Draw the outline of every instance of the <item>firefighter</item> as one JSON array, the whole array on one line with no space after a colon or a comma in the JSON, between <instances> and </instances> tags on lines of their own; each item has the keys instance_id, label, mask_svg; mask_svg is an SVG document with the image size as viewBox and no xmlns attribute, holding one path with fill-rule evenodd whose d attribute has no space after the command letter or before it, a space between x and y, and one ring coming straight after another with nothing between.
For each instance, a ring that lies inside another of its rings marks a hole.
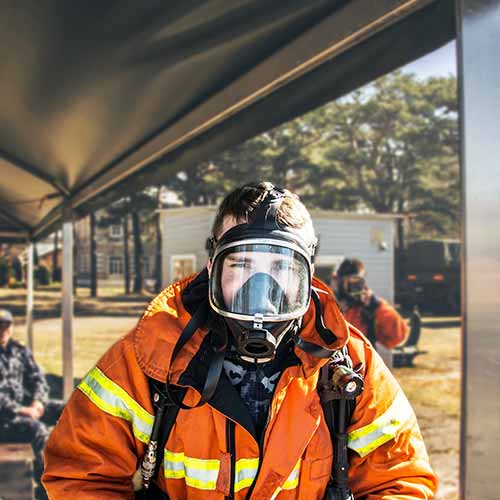
<instances>
[{"instance_id":1,"label":"firefighter","mask_svg":"<svg viewBox=\"0 0 500 500\"><path fill-rule=\"evenodd\" d=\"M381 345L387 349L391 349L404 342L408 336L409 330L407 323L391 305L383 299L376 296L366 283L366 271L363 263L358 258L347 258L342 261L336 272L332 274L330 285L335 294L341 309L347 321L363 332L374 345Z\"/></svg>"},{"instance_id":2,"label":"firefighter","mask_svg":"<svg viewBox=\"0 0 500 500\"><path fill-rule=\"evenodd\" d=\"M431 468L414 413L397 382L360 332L346 323L326 285L313 278L313 260L316 238L309 214L296 195L265 182L237 188L224 199L214 222L208 266L197 275L169 285L149 306L135 328L109 350L76 388L62 417L50 437L46 451L46 467L43 479L51 500L65 500L69 498L111 500L132 498L137 469L157 449L149 442L155 427L155 404L161 393L151 392L152 382L164 388L173 404L180 408L163 450L159 474L152 484L159 494L154 498L185 499L323 499L331 479L333 446L317 390L320 369L332 358L346 356L366 381L365 389L358 398L347 432L350 451L349 485L356 499L432 499L437 480Z\"/></svg>"}]
</instances>

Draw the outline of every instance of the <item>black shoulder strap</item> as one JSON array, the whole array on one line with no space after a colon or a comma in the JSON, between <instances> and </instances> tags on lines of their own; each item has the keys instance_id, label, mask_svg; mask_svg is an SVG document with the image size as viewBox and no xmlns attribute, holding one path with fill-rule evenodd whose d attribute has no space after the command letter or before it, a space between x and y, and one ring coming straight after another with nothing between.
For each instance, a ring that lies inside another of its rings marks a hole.
<instances>
[{"instance_id":1,"label":"black shoulder strap","mask_svg":"<svg viewBox=\"0 0 500 500\"><path fill-rule=\"evenodd\" d=\"M163 462L165 447L172 429L175 423L180 407L171 401L169 397L164 391L165 385L154 379L150 378L148 379L152 403L155 415L153 427L149 443L141 465L143 481L143 489L141 495L136 495L136 499L145 500L160 500L161 496L159 491L152 482L158 475L160 467ZM182 387L175 387L170 390L175 393L177 399L182 401L187 389ZM168 499L165 495L163 498Z\"/></svg>"},{"instance_id":2,"label":"black shoulder strap","mask_svg":"<svg viewBox=\"0 0 500 500\"><path fill-rule=\"evenodd\" d=\"M328 500L353 500L352 493L348 484L348 473L349 463L347 451L347 429L355 409L356 402L355 397L363 388L362 377L352 369L352 363L346 347L344 347L342 361L326 363L321 369L318 385L318 389L325 419L330 433L334 454L331 477L324 498ZM347 375L349 380L356 381L359 388L349 396L346 392L339 392L337 385L337 375L332 375L332 371L340 370L341 378Z\"/></svg>"},{"instance_id":3,"label":"black shoulder strap","mask_svg":"<svg viewBox=\"0 0 500 500\"><path fill-rule=\"evenodd\" d=\"M154 399L158 399L157 407L159 408L155 412L155 417L159 417L159 425L158 444L156 458L156 464L153 476L154 480L157 476L161 465L163 461L165 447L177 417L180 407L175 404L169 399L168 395L163 392L164 384L153 379L152 378L150 386L154 389L151 393L153 401L153 405L155 405ZM182 401L187 390L185 387L176 387L171 389L171 392L174 392L178 400ZM162 407L165 409L160 413Z\"/></svg>"}]
</instances>

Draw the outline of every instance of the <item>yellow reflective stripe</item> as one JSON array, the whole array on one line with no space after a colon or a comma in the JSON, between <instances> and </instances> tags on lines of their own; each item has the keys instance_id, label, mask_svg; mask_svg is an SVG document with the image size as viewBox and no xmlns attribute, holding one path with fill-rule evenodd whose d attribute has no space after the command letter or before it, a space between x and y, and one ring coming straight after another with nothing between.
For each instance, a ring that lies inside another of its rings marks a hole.
<instances>
[{"instance_id":1,"label":"yellow reflective stripe","mask_svg":"<svg viewBox=\"0 0 500 500\"><path fill-rule=\"evenodd\" d=\"M383 444L394 438L401 427L407 421L414 415L412 408L402 391L399 391L390 407L381 415L369 424L348 434L348 447L358 453L362 458Z\"/></svg>"},{"instance_id":2,"label":"yellow reflective stripe","mask_svg":"<svg viewBox=\"0 0 500 500\"><path fill-rule=\"evenodd\" d=\"M147 424L152 426L154 422L154 416L150 414L135 401L124 389L107 377L104 374L97 366L91 372L103 387L114 394L126 403L128 407L132 409L133 413L139 417L143 421Z\"/></svg>"},{"instance_id":3,"label":"yellow reflective stripe","mask_svg":"<svg viewBox=\"0 0 500 500\"><path fill-rule=\"evenodd\" d=\"M254 481L257 474L258 469L259 465L259 458L254 458L248 459L240 459L236 462L235 467L235 478L234 491L237 492L243 489L251 486Z\"/></svg>"},{"instance_id":4,"label":"yellow reflective stripe","mask_svg":"<svg viewBox=\"0 0 500 500\"><path fill-rule=\"evenodd\" d=\"M184 462L184 453L175 453L165 449L164 456L164 474L166 478L177 479L181 479L185 477Z\"/></svg>"},{"instance_id":5,"label":"yellow reflective stripe","mask_svg":"<svg viewBox=\"0 0 500 500\"><path fill-rule=\"evenodd\" d=\"M199 489L208 490L215 490L220 467L220 460L214 459L203 459L188 457L182 453L176 453L165 449L164 461L163 463L165 478L176 479L185 479L185 483L189 486Z\"/></svg>"},{"instance_id":6,"label":"yellow reflective stripe","mask_svg":"<svg viewBox=\"0 0 500 500\"><path fill-rule=\"evenodd\" d=\"M281 491L286 490L291 490L297 488L299 481L301 463L302 459L299 459L293 469L291 473L285 482L281 487L278 486L269 500L275 500Z\"/></svg>"},{"instance_id":7,"label":"yellow reflective stripe","mask_svg":"<svg viewBox=\"0 0 500 500\"><path fill-rule=\"evenodd\" d=\"M188 457L184 457L184 463L186 467L201 470L220 470L220 461L216 459L200 459Z\"/></svg>"},{"instance_id":8,"label":"yellow reflective stripe","mask_svg":"<svg viewBox=\"0 0 500 500\"><path fill-rule=\"evenodd\" d=\"M99 408L103 411L109 414L126 420L132 424L133 432L136 437L144 443L148 443L152 429L154 417L145 410L134 400L130 397L126 391L106 376L99 368L95 367L83 379L77 387L83 393Z\"/></svg>"},{"instance_id":9,"label":"yellow reflective stripe","mask_svg":"<svg viewBox=\"0 0 500 500\"><path fill-rule=\"evenodd\" d=\"M285 482L282 488L284 490L289 490L294 489L298 486L301 463L301 459L299 459L292 472Z\"/></svg>"},{"instance_id":10,"label":"yellow reflective stripe","mask_svg":"<svg viewBox=\"0 0 500 500\"><path fill-rule=\"evenodd\" d=\"M217 475L215 481L211 481L193 478L193 477L186 476L185 479L186 484L191 487L203 490L215 490L216 488L216 483Z\"/></svg>"},{"instance_id":11,"label":"yellow reflective stripe","mask_svg":"<svg viewBox=\"0 0 500 500\"><path fill-rule=\"evenodd\" d=\"M165 449L164 453L164 457L166 460L167 458L169 462L183 462L184 460L184 453L182 452L177 453L175 452L170 451L167 449Z\"/></svg>"}]
</instances>

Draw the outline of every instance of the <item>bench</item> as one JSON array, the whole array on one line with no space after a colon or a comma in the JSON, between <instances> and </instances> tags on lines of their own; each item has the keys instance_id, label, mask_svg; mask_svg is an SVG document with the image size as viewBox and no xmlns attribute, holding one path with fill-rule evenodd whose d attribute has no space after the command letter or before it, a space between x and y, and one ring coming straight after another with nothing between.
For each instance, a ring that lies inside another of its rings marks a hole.
<instances>
[{"instance_id":1,"label":"bench","mask_svg":"<svg viewBox=\"0 0 500 500\"><path fill-rule=\"evenodd\" d=\"M33 452L30 444L20 443L0 443L0 500L33 500Z\"/></svg>"},{"instance_id":2,"label":"bench","mask_svg":"<svg viewBox=\"0 0 500 500\"><path fill-rule=\"evenodd\" d=\"M420 338L421 330L421 315L416 307L413 311L409 321L410 333L405 343L392 349L392 367L395 368L409 367L414 366L414 358L418 355L426 353L428 351L423 351L418 348L418 342Z\"/></svg>"}]
</instances>

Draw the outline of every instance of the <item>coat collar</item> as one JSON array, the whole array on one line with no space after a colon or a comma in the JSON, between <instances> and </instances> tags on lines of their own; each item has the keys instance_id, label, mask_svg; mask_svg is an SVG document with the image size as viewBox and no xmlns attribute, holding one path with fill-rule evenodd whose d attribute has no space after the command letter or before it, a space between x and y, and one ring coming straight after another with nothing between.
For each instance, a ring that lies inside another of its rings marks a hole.
<instances>
[{"instance_id":1,"label":"coat collar","mask_svg":"<svg viewBox=\"0 0 500 500\"><path fill-rule=\"evenodd\" d=\"M208 274L205 268L201 273L172 284L165 289L151 302L139 322L133 334L133 342L137 360L145 375L164 382L168 372L170 382L176 383L200 348L208 332L208 327L199 328L188 343L184 346L172 364L172 352L183 330L200 302L208 297ZM324 323L335 335L338 340L327 345L316 331L315 320L316 309L312 301L308 310L303 318L300 334L303 339L329 349L340 349L347 343L349 336L348 327L329 289L319 280L313 277L313 285L320 297ZM326 361L307 354L296 346L295 351L302 364L304 375L308 377L315 373Z\"/></svg>"}]
</instances>

